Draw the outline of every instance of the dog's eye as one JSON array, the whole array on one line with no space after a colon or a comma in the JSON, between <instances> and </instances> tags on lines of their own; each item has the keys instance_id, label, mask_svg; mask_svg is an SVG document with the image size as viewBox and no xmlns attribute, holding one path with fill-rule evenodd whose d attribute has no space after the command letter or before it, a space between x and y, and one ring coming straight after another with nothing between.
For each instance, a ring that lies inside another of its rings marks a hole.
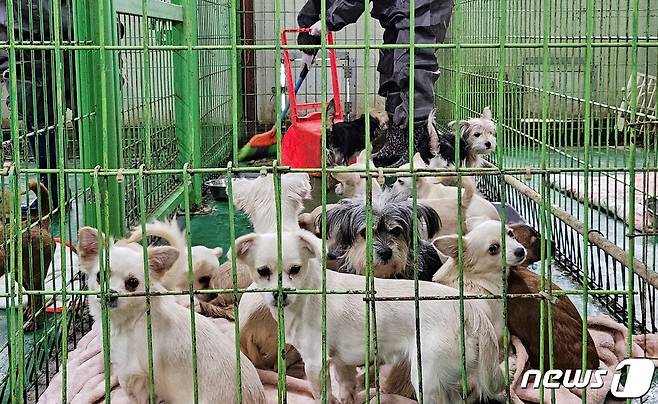
<instances>
[{"instance_id":1,"label":"dog's eye","mask_svg":"<svg viewBox=\"0 0 658 404\"><path fill-rule=\"evenodd\" d=\"M360 236L365 239L366 237L366 229L364 228L359 231Z\"/></svg>"},{"instance_id":2,"label":"dog's eye","mask_svg":"<svg viewBox=\"0 0 658 404\"><path fill-rule=\"evenodd\" d=\"M476 132L475 134L474 132L474 137L480 137L481 135L481 133L480 132Z\"/></svg>"},{"instance_id":3,"label":"dog's eye","mask_svg":"<svg viewBox=\"0 0 658 404\"><path fill-rule=\"evenodd\" d=\"M516 237L514 235L514 233L510 228L507 232L507 235L512 238Z\"/></svg>"},{"instance_id":4,"label":"dog's eye","mask_svg":"<svg viewBox=\"0 0 658 404\"><path fill-rule=\"evenodd\" d=\"M290 267L289 271L289 275L295 275L299 273L301 269L302 268L298 265L294 265Z\"/></svg>"},{"instance_id":5,"label":"dog's eye","mask_svg":"<svg viewBox=\"0 0 658 404\"><path fill-rule=\"evenodd\" d=\"M258 268L257 269L258 274L262 277L267 277L269 278L271 274L271 271L269 267L265 266L262 266Z\"/></svg>"},{"instance_id":6,"label":"dog's eye","mask_svg":"<svg viewBox=\"0 0 658 404\"><path fill-rule=\"evenodd\" d=\"M131 277L126 280L125 281L125 286L127 290L134 291L139 285L139 281L138 279L134 277Z\"/></svg>"},{"instance_id":7,"label":"dog's eye","mask_svg":"<svg viewBox=\"0 0 658 404\"><path fill-rule=\"evenodd\" d=\"M491 255L495 255L499 252L500 248L500 246L498 243L494 243L490 245L488 250Z\"/></svg>"},{"instance_id":8,"label":"dog's eye","mask_svg":"<svg viewBox=\"0 0 658 404\"><path fill-rule=\"evenodd\" d=\"M398 237L401 235L402 231L401 227L395 227L390 230L390 234L394 237Z\"/></svg>"},{"instance_id":9,"label":"dog's eye","mask_svg":"<svg viewBox=\"0 0 658 404\"><path fill-rule=\"evenodd\" d=\"M210 280L210 276L203 276L198 279L199 283L203 285L208 285Z\"/></svg>"}]
</instances>

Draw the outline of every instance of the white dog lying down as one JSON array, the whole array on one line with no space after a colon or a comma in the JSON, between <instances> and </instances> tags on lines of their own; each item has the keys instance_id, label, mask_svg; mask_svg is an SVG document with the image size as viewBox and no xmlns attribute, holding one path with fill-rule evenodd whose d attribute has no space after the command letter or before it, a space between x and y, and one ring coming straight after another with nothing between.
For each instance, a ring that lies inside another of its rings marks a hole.
<instances>
[{"instance_id":1,"label":"white dog lying down","mask_svg":"<svg viewBox=\"0 0 658 404\"><path fill-rule=\"evenodd\" d=\"M457 200L457 187L447 186L441 183L440 177L435 177L419 176L416 181L417 191L417 198L421 199L426 203L432 200L437 200L436 205L444 206L441 212L437 211L442 219L457 215L457 207L456 203L452 205L444 205L450 199ZM488 201L476 192L475 192L471 201L464 213L464 218L479 217L484 217L493 220L499 220L499 214L496 208ZM411 193L412 187L412 177L399 177L393 186L396 191ZM418 153L414 157L414 169L421 169L427 167ZM444 225L441 235L454 234L457 230ZM468 185L462 184L462 193L466 192L465 189ZM409 164L405 164L399 168L409 168ZM463 181L467 181L465 177Z\"/></svg>"},{"instance_id":2,"label":"white dog lying down","mask_svg":"<svg viewBox=\"0 0 658 404\"><path fill-rule=\"evenodd\" d=\"M173 296L150 296L154 387L157 402L163 401L169 404L185 404L193 402L194 391L190 311L177 303ZM149 402L149 373L147 340L146 297L112 297L108 298L110 326L110 344L112 365L121 385L135 403L144 404ZM195 314L197 361L197 382L199 403L233 403L236 395L236 385L235 346L233 341L219 330L208 318ZM132 245L111 242L109 250L110 263L108 286L113 293L145 292L144 261L143 250ZM100 291L98 231L86 226L79 231L79 256L80 270L87 274L90 290ZM166 290L156 281L172 266L179 256L177 249L168 246L148 248L148 261L152 292ZM241 354L242 395L246 403L265 403L265 392L256 370L246 357ZM90 306L98 323L101 310L99 297L91 295Z\"/></svg>"},{"instance_id":3,"label":"white dog lying down","mask_svg":"<svg viewBox=\"0 0 658 404\"><path fill-rule=\"evenodd\" d=\"M458 344L460 338L459 301L438 301L424 300L420 305L423 388L425 401L435 403L453 403L460 400L461 356ZM363 297L347 294L327 296L327 348L340 384L340 399L342 403L354 403L356 383L356 367L364 364L364 337L365 319ZM319 398L321 389L321 296L275 292L262 292L262 297L274 313L279 299L285 307L285 328L287 341L297 348L304 360L307 377L313 388L315 398ZM492 397L502 389L503 382L497 359L499 354L496 334L493 326L486 316L486 307L481 302L465 301L465 340L467 373L476 374L478 390L483 397ZM411 362L411 379L418 394L414 302L382 301L377 303L378 350L382 363ZM283 288L320 289L322 276L318 258L320 254L320 240L306 230L283 233ZM277 288L277 252L275 234L254 234L241 236L236 242L236 254L239 260L248 265L255 285L260 288ZM375 279L376 296L414 296L414 281ZM364 288L365 277L326 271L327 290L347 290ZM420 282L420 296L455 296L459 291L449 287L429 282Z\"/></svg>"}]
</instances>

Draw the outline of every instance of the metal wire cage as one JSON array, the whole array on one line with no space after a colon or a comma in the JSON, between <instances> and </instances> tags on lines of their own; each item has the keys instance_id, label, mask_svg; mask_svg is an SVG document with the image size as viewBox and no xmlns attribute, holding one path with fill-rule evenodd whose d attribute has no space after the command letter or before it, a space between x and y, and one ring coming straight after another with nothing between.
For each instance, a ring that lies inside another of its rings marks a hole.
<instances>
[{"instance_id":1,"label":"metal wire cage","mask_svg":"<svg viewBox=\"0 0 658 404\"><path fill-rule=\"evenodd\" d=\"M85 278L72 267L74 253L63 246L76 243L79 228L90 225L115 238L123 237L129 228L180 211L188 244L209 232L226 248L245 230L233 204L231 179L245 172L274 174L278 258L282 258L281 175L290 172L317 173L315 202L326 207L334 197L328 190L330 174L351 169L328 167L325 156L319 169L296 169L280 166L284 88L280 82L283 49L289 49L298 64L302 46L281 44L279 32L295 25L303 1L195 0L6 0L7 36L0 38L0 49L8 60L3 78L8 104L3 106L5 165L2 177L4 289L6 334L0 357L1 394L2 402L36 402L58 372L61 382L61 402L71 401L67 387L68 355L92 326L86 306ZM496 119L498 146L484 167L445 170L411 167L407 169L356 169L362 177L412 177L414 211L417 207L417 179L426 176L453 177L460 188L463 176L474 176L483 195L515 209L542 236L541 263L535 269L546 281L566 274L567 286L556 292L547 281L533 298L541 300L541 318L551 318L552 297L567 295L580 306L585 331L592 310L607 314L628 327L627 352L630 357L633 334L658 333L656 299L658 142L656 138L656 100L658 6L655 1L456 0L447 39L441 44L415 44L413 32L409 44L383 45L381 28L367 15L335 35L336 45L328 45L323 37L319 50L317 65L299 95L304 100L326 100L328 91L327 49L335 49L339 58L346 116L352 118L383 103L376 95L376 64L380 49L410 48L412 73L415 49L435 48L441 74L435 90L438 125L447 132L448 122L472 117L490 105ZM323 303L341 294L358 294L364 297L365 385L378 386L377 346L376 309L378 300L373 271L372 188L366 181L366 273L360 290L316 290L297 293L321 295ZM228 201L223 222L194 226L196 210L204 204L202 180L217 176L228 178ZM274 163L245 164L238 161L238 148L246 137L275 125L278 135ZM286 401L285 328L277 330L278 402ZM110 401L112 385L108 334L103 334L104 400ZM191 283L183 295L251 293L241 289L194 290ZM325 312L320 349L324 376L329 371ZM36 178L50 190L50 197L35 199L27 190ZM539 333L550 342L540 358L554 356L551 331L542 321ZM506 275L501 274L503 318L507 318L509 296ZM101 329L108 332L107 299L113 294L103 289L104 319ZM468 375L464 365L461 377L462 399L468 399ZM60 240L25 236L46 229ZM60 281L47 277L49 266L61 268ZM501 350L507 360L510 335L505 331ZM286 310L279 299L276 318L282 325ZM371 149L370 124L366 119L366 150ZM412 248L417 281L419 245ZM459 302L463 317L465 297L461 281ZM282 267L278 262L278 292L282 292ZM556 402L551 390L542 389L540 395ZM414 214L413 233L418 235L421 225ZM420 300L416 287L415 313L418 320ZM326 377L322 377L323 401L327 400ZM510 376L507 370L505 397L509 399ZM415 2L410 0L409 11L413 25ZM465 235L459 210L458 234ZM454 348L465 350L463 335ZM323 21L329 1L321 1ZM237 279L237 265L232 263L232 278ZM320 261L327 272L326 251ZM152 382L149 401L156 402ZM320 232L326 248L325 224ZM59 254L51 254L56 244L61 247ZM409 92L414 94L413 72ZM234 383L241 386L239 371Z\"/></svg>"}]
</instances>

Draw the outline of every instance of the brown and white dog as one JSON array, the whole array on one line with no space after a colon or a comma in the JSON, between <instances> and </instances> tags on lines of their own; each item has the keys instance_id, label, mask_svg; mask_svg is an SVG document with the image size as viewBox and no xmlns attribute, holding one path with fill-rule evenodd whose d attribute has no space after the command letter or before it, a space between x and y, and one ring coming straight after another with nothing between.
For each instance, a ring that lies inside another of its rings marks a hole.
<instances>
[{"instance_id":1,"label":"brown and white dog","mask_svg":"<svg viewBox=\"0 0 658 404\"><path fill-rule=\"evenodd\" d=\"M544 369L550 369L549 358L553 358L553 369L559 369L565 371L569 369L580 369L582 364L582 319L579 312L567 295L556 296L555 302L551 304L552 334L554 351L549 353L548 335L549 325L547 316L544 325L545 334L544 355ZM508 323L510 333L520 339L527 350L531 366L538 370L540 366L540 337L541 307L539 298L511 298L508 302ZM511 228L515 237L527 250L526 258L522 263L510 267L508 279L508 294L535 294L541 292L541 279L540 275L529 270L528 266L540 260L541 244L541 235L533 228L524 224L512 224ZM599 369L599 357L593 340L588 331L587 338L587 369ZM557 285L551 283L552 290L561 290Z\"/></svg>"}]
</instances>

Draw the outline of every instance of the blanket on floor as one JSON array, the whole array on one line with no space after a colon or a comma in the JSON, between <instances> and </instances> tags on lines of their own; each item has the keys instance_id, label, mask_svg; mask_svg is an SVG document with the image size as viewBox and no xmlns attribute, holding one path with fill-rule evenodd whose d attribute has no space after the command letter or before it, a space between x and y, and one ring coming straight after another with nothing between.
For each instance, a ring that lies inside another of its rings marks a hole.
<instances>
[{"instance_id":1,"label":"blanket on floor","mask_svg":"<svg viewBox=\"0 0 658 404\"><path fill-rule=\"evenodd\" d=\"M102 346L101 338L94 328L79 341L77 348L69 353L67 369L67 402L73 404L103 403L105 392ZM597 316L589 320L589 330L596 344L602 367L613 371L618 363L627 356L627 328L606 316ZM528 354L519 339L512 337L512 352L510 356L511 382L511 402L516 403L540 403L539 390L532 388L532 383L526 388L520 388L523 372L528 369ZM288 376L286 380L288 402L292 404L314 403L309 384L304 380ZM641 335L633 337L632 357L658 358L658 335ZM49 385L37 402L43 404L60 403L62 395L61 372L54 376ZM268 403L277 403L277 389L278 375L275 371L259 370L259 375L265 387ZM613 372L609 372L604 379L604 387L600 389L587 389L587 403L603 403L611 385ZM561 388L554 391L558 402L562 404L581 403L581 390ZM112 404L128 404L131 402L118 384L117 376L111 376L110 380ZM389 404L406 404L417 402L400 396L381 394L381 402ZM220 329L233 336L233 323L223 319L213 319ZM338 391L337 383L332 376L332 388L334 392ZM544 401L550 403L550 390L546 390ZM385 377L384 370L381 377Z\"/></svg>"},{"instance_id":2,"label":"blanket on floor","mask_svg":"<svg viewBox=\"0 0 658 404\"><path fill-rule=\"evenodd\" d=\"M593 206L603 208L627 223L634 219L635 228L639 230L649 231L654 229L657 219L647 208L646 199L657 196L658 173L635 173L635 213L634 218L629 217L630 198L631 193L629 184L630 180L628 174L614 174L606 175L592 174L589 178L589 200ZM553 186L571 195L580 201L584 202L584 182L585 178L583 175L557 174L550 177L550 181Z\"/></svg>"}]
</instances>

